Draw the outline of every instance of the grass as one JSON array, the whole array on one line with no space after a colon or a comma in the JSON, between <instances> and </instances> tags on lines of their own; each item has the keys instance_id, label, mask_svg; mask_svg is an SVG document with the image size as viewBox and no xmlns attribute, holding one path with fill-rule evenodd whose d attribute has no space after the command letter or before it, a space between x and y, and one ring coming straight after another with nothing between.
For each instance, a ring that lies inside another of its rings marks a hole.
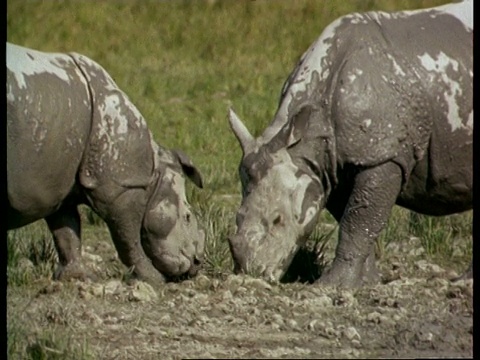
<instances>
[{"instance_id":1,"label":"grass","mask_svg":"<svg viewBox=\"0 0 480 360\"><path fill-rule=\"evenodd\" d=\"M8 285L27 285L35 279L45 277L50 277L53 272L55 264L58 258L54 246L52 237L46 225L40 222L36 222L26 227L11 231L7 235L7 277Z\"/></svg>"},{"instance_id":2,"label":"grass","mask_svg":"<svg viewBox=\"0 0 480 360\"><path fill-rule=\"evenodd\" d=\"M62 299L52 303L47 310L43 310L40 316L44 319L43 324L39 327L32 324L29 318L30 315L24 311L19 311L13 314L7 313L7 331L8 335L7 344L7 354L9 359L48 360L65 360L69 359L90 360L95 359L85 337L76 336L75 321L75 315L71 309L74 299L69 299L65 301ZM23 291L20 289L13 289L12 291ZM31 304L31 299L27 306Z\"/></svg>"},{"instance_id":3,"label":"grass","mask_svg":"<svg viewBox=\"0 0 480 360\"><path fill-rule=\"evenodd\" d=\"M411 212L408 225L412 234L420 238L421 243L427 254L437 259L442 263L456 260L456 254L460 253L464 253L466 257L472 257L472 245L471 241L465 243L465 239L472 239L473 210L464 214L457 214L445 217L435 217L425 216Z\"/></svg>"},{"instance_id":4,"label":"grass","mask_svg":"<svg viewBox=\"0 0 480 360\"><path fill-rule=\"evenodd\" d=\"M283 83L301 55L327 24L339 16L352 11L408 9L431 6L447 2L443 0L364 0L334 1L296 0L219 1L215 0L179 1L38 1L7 0L7 41L45 51L67 52L73 51L85 54L103 65L143 114L156 140L165 146L185 150L203 174L205 187L202 191L187 183L188 196L206 231L206 272L212 275L231 272L232 264L226 239L234 230L236 209L240 202L240 184L237 172L241 151L228 125L226 114L231 105L254 135L259 135L272 119ZM445 218L413 217L406 210L394 208L393 214L377 245L381 256L389 242L406 240L410 236L419 236L427 255L441 262L458 261L460 270L470 259L472 212ZM8 253L7 272L9 287L27 287L39 280L51 277L56 259L52 239L45 225L39 222L7 234ZM89 359L88 345L81 342L71 342L70 335L48 330L25 342L30 330L24 328L12 318L8 318L8 358L53 359L72 358ZM91 211L82 208L84 245L96 248L100 243L108 244L106 252L115 253L105 224ZM301 259L318 260L318 248L334 250L336 238L335 228L325 226L335 221L325 212ZM118 260L112 259L103 264L106 278L118 278L123 270ZM319 268L301 268L299 277L307 281L318 275ZM466 248L464 256L458 257L455 248Z\"/></svg>"}]
</instances>

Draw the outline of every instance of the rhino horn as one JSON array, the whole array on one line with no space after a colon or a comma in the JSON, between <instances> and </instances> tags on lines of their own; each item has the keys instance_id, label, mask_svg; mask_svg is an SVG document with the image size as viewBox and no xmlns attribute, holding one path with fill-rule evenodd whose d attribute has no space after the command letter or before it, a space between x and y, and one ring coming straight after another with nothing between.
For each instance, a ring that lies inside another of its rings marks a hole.
<instances>
[{"instance_id":1,"label":"rhino horn","mask_svg":"<svg viewBox=\"0 0 480 360\"><path fill-rule=\"evenodd\" d=\"M246 127L235 112L230 107L229 112L229 122L232 129L241 146L244 155L252 151L252 150L255 145L255 140Z\"/></svg>"}]
</instances>

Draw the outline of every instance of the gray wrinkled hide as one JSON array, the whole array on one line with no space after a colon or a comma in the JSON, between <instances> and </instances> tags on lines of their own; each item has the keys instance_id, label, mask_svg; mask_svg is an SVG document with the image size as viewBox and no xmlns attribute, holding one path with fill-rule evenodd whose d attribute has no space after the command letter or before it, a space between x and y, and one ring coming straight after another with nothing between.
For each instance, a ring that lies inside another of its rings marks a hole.
<instances>
[{"instance_id":1,"label":"gray wrinkled hide","mask_svg":"<svg viewBox=\"0 0 480 360\"><path fill-rule=\"evenodd\" d=\"M468 1L429 9L391 13L380 12L354 13L340 18L325 28L321 35L304 54L284 85L278 109L274 119L259 138L254 139L234 112L230 110L230 124L242 147L243 157L239 168L244 198L237 215L237 233L229 239L236 270L259 274L278 281L286 271L293 257L312 230L322 208L326 207L340 224L336 256L331 268L320 280L324 283L357 287L364 281L377 280L373 249L374 242L386 223L393 205L397 204L418 212L431 215L445 215L472 209L473 57L473 1Z\"/></svg>"},{"instance_id":2,"label":"gray wrinkled hide","mask_svg":"<svg viewBox=\"0 0 480 360\"><path fill-rule=\"evenodd\" d=\"M77 209L78 204L84 203L93 208L108 225L121 260L141 278L155 283L163 280L163 276L177 276L186 273L194 274L203 255L204 235L191 211L185 196L184 175L190 177L198 186L202 186L199 172L184 153L165 149L155 143L143 117L103 68L88 58L79 54L44 53L7 43L7 176L8 198L7 224L9 229L16 228L40 219L45 218L53 235L61 263L55 277L83 277L86 272L80 261L80 220Z\"/></svg>"}]
</instances>

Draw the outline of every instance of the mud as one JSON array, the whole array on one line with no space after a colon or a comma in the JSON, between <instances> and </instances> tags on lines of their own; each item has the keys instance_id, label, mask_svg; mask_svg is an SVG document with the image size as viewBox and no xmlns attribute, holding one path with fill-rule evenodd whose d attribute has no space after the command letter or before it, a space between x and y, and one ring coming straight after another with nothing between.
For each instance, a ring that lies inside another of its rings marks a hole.
<instances>
[{"instance_id":1,"label":"mud","mask_svg":"<svg viewBox=\"0 0 480 360\"><path fill-rule=\"evenodd\" d=\"M421 252L397 247L380 264L385 283L352 290L298 283L273 284L254 278L229 274L210 276L203 274L181 283L169 283L155 290L143 281L128 285L124 281L108 279L96 282L55 282L44 279L27 288L7 287L7 319L25 332L26 353L36 351L47 355L51 352L62 352L58 344L39 341L48 333L65 337L84 346L86 353L100 359L262 358L346 358L473 357L473 280L454 282L448 280L457 275L453 270L445 269L423 258ZM104 266L101 256L87 253L84 257L90 262L90 266Z\"/></svg>"}]
</instances>

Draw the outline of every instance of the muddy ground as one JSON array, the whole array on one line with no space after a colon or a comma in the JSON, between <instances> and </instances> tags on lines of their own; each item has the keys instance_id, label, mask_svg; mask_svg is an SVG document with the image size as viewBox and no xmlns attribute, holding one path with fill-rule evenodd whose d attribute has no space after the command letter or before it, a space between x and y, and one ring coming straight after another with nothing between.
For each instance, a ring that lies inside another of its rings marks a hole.
<instances>
[{"instance_id":1,"label":"muddy ground","mask_svg":"<svg viewBox=\"0 0 480 360\"><path fill-rule=\"evenodd\" d=\"M170 283L159 289L154 289L142 282L129 285L119 280L59 283L45 279L27 287L7 287L7 321L21 331L14 334L23 334L24 354L40 354L44 359L65 353L65 338L81 348L86 358L111 359L250 358L350 358L473 357L473 284L472 280L453 283L448 280L456 275L455 271L442 268L425 260L420 252L407 243L393 248L379 264L386 283L354 290L349 290L298 283L272 284L254 278L229 274L212 276L201 274L194 279L178 283ZM95 249L86 247L85 257L91 266L102 268L107 260L101 257ZM48 332L50 340L41 340ZM52 341L52 336L59 338L58 342Z\"/></svg>"}]
</instances>

